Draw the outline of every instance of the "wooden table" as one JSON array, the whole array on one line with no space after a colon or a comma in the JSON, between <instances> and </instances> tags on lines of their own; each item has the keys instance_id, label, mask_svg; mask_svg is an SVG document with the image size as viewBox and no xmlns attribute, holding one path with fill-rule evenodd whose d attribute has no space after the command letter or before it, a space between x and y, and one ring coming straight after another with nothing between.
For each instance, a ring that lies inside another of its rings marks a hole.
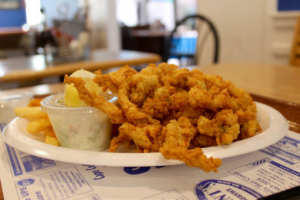
<instances>
[{"instance_id":1,"label":"wooden table","mask_svg":"<svg viewBox=\"0 0 300 200\"><path fill-rule=\"evenodd\" d=\"M21 28L0 28L0 36L4 35L19 34L24 34L27 32L25 31Z\"/></svg>"},{"instance_id":2,"label":"wooden table","mask_svg":"<svg viewBox=\"0 0 300 200\"><path fill-rule=\"evenodd\" d=\"M207 73L221 75L225 79L230 80L238 87L243 88L247 91L252 94L253 98L257 101L270 105L281 112L289 121L289 124L292 130L300 132L300 68L290 66L261 64L248 64L222 64L204 67L200 69Z\"/></svg>"},{"instance_id":3,"label":"wooden table","mask_svg":"<svg viewBox=\"0 0 300 200\"><path fill-rule=\"evenodd\" d=\"M26 93L30 93L35 95L38 96L42 96L56 93L63 92L64 86L63 88L63 84L59 83L55 84L46 84L30 87L26 87L22 88L12 89L0 91L0 97L3 98L11 96L18 94Z\"/></svg>"},{"instance_id":4,"label":"wooden table","mask_svg":"<svg viewBox=\"0 0 300 200\"><path fill-rule=\"evenodd\" d=\"M221 64L223 65L210 66L201 68L201 70L208 73L221 75L226 79L230 80L236 85L245 89L251 93L256 100L269 104L279 110L292 122L292 119L300 119L300 69L287 66L283 66L254 64ZM63 91L63 84L54 84L52 85L40 85L32 87L0 91L0 96L2 97L29 92L39 95L61 92ZM0 186L0 200L3 200L3 194Z\"/></svg>"},{"instance_id":5,"label":"wooden table","mask_svg":"<svg viewBox=\"0 0 300 200\"><path fill-rule=\"evenodd\" d=\"M133 36L138 37L147 37L145 38L154 37L168 37L170 34L170 32L165 30L133 30L132 33Z\"/></svg>"},{"instance_id":6,"label":"wooden table","mask_svg":"<svg viewBox=\"0 0 300 200\"><path fill-rule=\"evenodd\" d=\"M102 50L92 51L91 57L85 61L78 61L62 64L47 64L45 57L42 55L37 55L29 57L20 57L0 60L0 82L17 82L21 80L25 80L36 79L54 76L60 76L65 74L69 74L81 68L93 71L99 69L106 69L119 66L126 65L138 65L151 63L155 63L160 61L160 56L156 54L138 52L136 51L127 51L113 52Z\"/></svg>"}]
</instances>

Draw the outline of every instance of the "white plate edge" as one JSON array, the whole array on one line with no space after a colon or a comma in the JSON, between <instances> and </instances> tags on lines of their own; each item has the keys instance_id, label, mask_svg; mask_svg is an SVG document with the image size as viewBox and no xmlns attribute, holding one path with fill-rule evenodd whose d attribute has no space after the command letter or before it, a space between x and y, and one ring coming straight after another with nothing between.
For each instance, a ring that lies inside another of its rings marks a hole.
<instances>
[{"instance_id":1,"label":"white plate edge","mask_svg":"<svg viewBox=\"0 0 300 200\"><path fill-rule=\"evenodd\" d=\"M15 118L5 129L3 132L3 141L8 144L26 153L49 159L80 164L93 164L105 166L115 166L119 167L128 166L148 166L171 165L183 164L182 162L177 160L166 160L159 152L155 153L118 153L118 157L112 155L117 153L103 152L84 151L49 145L24 136L25 141L16 140L12 141L10 137L6 136L8 131L14 131L18 128L14 125L19 118ZM285 136L288 130L288 124L284 117L277 111L273 108L264 104L258 103L256 101L256 105L264 107L263 109L267 109L270 117L270 123L274 126L269 127L265 132L244 140L238 141L227 146L202 148L208 157L209 156L218 157L222 159L229 157L241 155L261 149L271 145L271 143L265 144L263 140L258 140L259 148L254 148L246 144L250 141L258 138L267 139L263 136L267 135L267 138L271 140L273 145L275 143ZM239 149L238 153L234 153L233 149L238 147L239 145L243 145L243 150ZM26 143L26 140L31 142L33 146L40 147L39 150L33 150L30 144ZM101 157L101 161L96 161L89 158L93 156ZM77 157L75 160L71 157L65 155L73 155L77 153ZM58 148L62 148L65 153L58 153ZM274 136L268 132L279 132ZM120 164L124 159L125 157L127 161L123 164ZM280 123L271 123L278 119ZM138 164L136 164L136 159L140 160ZM85 156L87 152L89 153L89 156ZM221 147L223 151L219 151ZM80 159L78 158L78 154L80 155ZM218 151L216 156L216 151Z\"/></svg>"}]
</instances>

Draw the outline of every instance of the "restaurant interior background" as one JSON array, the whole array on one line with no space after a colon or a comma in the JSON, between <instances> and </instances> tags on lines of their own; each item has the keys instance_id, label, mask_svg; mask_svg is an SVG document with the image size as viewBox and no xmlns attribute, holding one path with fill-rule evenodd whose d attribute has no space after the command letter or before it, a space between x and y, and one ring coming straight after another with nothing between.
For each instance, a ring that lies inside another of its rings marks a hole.
<instances>
[{"instance_id":1,"label":"restaurant interior background","mask_svg":"<svg viewBox=\"0 0 300 200\"><path fill-rule=\"evenodd\" d=\"M125 195L127 199L194 199L203 192L209 195L208 199L254 199L253 194L263 196L274 194L282 190L295 196L289 189L295 186L299 196L300 157L300 126L300 0L4 0L0 1L0 199L87 199L116 199ZM112 72L124 65L130 65L138 71L149 64L162 62L174 63L190 69L197 68L207 75L202 76L196 70L190 73L180 69L173 73L171 67L162 64L158 76L148 72L126 77L118 73L102 76L96 75L99 85L113 85L111 93L98 92L98 85L91 81L95 74L77 70L82 69L93 71L101 69L103 73ZM74 141L80 145L88 147L84 141L99 142L90 132L118 147L119 143L128 142L128 147L135 143L139 153L115 153L83 151L57 147L48 144L59 145L59 133L51 123L56 120L64 141ZM221 161L212 157L221 158L223 163L218 173L204 173L198 169L181 166L167 167L159 154L155 158L150 154L162 148L170 158L181 158L190 166L207 165L206 170L215 170ZM65 75L75 73L81 78L78 83L74 78L74 84L63 83ZM40 108L40 100L54 94L61 94L64 100L46 101ZM104 112L117 125L112 128L112 141L101 133L109 131L110 123ZM85 103L99 109L101 122L96 121L98 110L85 107ZM218 146L223 139L235 143L227 146ZM205 148L203 152L210 157L206 159L198 145ZM36 128L30 136L29 127ZM116 91L119 100L114 104ZM236 141L249 136L254 136L241 141ZM29 122L24 121L26 117L28 112ZM57 119L51 121L51 114ZM35 142L35 136L42 138ZM103 100L111 98L110 103Z\"/></svg>"},{"instance_id":2,"label":"restaurant interior background","mask_svg":"<svg viewBox=\"0 0 300 200\"><path fill-rule=\"evenodd\" d=\"M115 52L125 49L159 54L163 60L183 66L197 65L206 66L212 63L213 51L213 38L211 34L205 37L205 41L201 45L201 50L196 49L197 43L199 49L199 30L192 30L193 25L180 28L177 35L171 39L181 38L179 45L175 50L195 56L199 54L201 59L197 59L196 63L182 57L170 56L168 41L169 37L177 22L189 15L200 14L206 16L215 26L218 32L220 45L218 63L235 63L244 62L249 63L288 64L294 29L297 20L299 5L296 0L271 0L267 1L255 0L240 1L236 0L226 0L222 1L214 0L0 0L0 61L17 57L31 56L39 54L45 56L45 63L58 63L79 60L89 56L90 51L97 49L104 49ZM1 88L19 87L21 85L8 85ZM0 68L0 76L6 73Z\"/></svg>"}]
</instances>

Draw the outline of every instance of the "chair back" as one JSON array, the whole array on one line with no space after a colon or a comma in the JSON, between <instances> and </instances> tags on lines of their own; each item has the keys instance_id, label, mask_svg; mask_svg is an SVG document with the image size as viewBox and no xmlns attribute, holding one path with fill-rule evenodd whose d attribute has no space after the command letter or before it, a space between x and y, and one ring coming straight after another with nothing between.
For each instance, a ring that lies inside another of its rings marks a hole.
<instances>
[{"instance_id":1,"label":"chair back","mask_svg":"<svg viewBox=\"0 0 300 200\"><path fill-rule=\"evenodd\" d=\"M217 29L210 19L209 19L205 16L198 14L194 15L191 15L187 16L178 22L175 27L172 31L167 41L167 48L166 46L167 51L165 61L172 57L182 58L183 57L191 58L195 60L197 59L197 55L200 47L206 38L207 40L207 35L201 38L201 42L198 34L198 37L194 40L188 39L180 40L179 38L175 37L175 33L177 32L179 27L184 24L185 24L191 20L195 21L194 25L201 24L206 24L208 28L208 33L210 34L211 33L213 37L213 55L212 62L214 63L218 63L219 61L220 49L220 41ZM175 46L179 44L185 44L187 51L186 49L184 53L177 53L175 52L179 49ZM193 50L193 46L194 44L194 48Z\"/></svg>"},{"instance_id":2,"label":"chair back","mask_svg":"<svg viewBox=\"0 0 300 200\"><path fill-rule=\"evenodd\" d=\"M293 40L291 48L290 57L290 64L296 66L300 66L300 15L297 20L296 26L295 27Z\"/></svg>"}]
</instances>

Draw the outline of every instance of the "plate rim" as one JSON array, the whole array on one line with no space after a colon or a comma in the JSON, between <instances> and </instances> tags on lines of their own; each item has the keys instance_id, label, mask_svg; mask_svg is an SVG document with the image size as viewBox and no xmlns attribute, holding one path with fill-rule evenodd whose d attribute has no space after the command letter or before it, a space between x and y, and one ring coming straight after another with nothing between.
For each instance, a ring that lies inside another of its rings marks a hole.
<instances>
[{"instance_id":1,"label":"plate rim","mask_svg":"<svg viewBox=\"0 0 300 200\"><path fill-rule=\"evenodd\" d=\"M63 147L58 147L47 144L32 138L23 133L24 140L16 138L12 138L12 136L17 134L10 133L17 130L21 131L17 125L18 121L23 119L17 117L8 124L3 131L2 136L3 141L9 145L17 149L26 153L45 158L59 161L80 164L87 164L103 166L128 167L151 166L174 165L184 164L183 162L178 160L168 160L163 157L161 153L157 152L145 153L123 153L101 152L82 150L74 149ZM252 137L243 140L237 141L229 145L202 148L203 152L209 157L213 156L223 159L248 153L262 149L270 145L275 143L285 136L288 131L288 124L286 119L275 109L267 105L261 103L255 102L257 106L267 111L270 119L269 123L272 124L265 131ZM236 152L231 150L240 146L246 147ZM79 154L79 158L73 159L73 154ZM258 148L254 147L254 145L249 145L255 142L260 147ZM101 159L90 159L95 156L101 157ZM265 142L266 138L269 139L267 143ZM271 135L272 132L276 132L276 134ZM275 121L278 123L271 123ZM33 145L36 148L32 148Z\"/></svg>"}]
</instances>

